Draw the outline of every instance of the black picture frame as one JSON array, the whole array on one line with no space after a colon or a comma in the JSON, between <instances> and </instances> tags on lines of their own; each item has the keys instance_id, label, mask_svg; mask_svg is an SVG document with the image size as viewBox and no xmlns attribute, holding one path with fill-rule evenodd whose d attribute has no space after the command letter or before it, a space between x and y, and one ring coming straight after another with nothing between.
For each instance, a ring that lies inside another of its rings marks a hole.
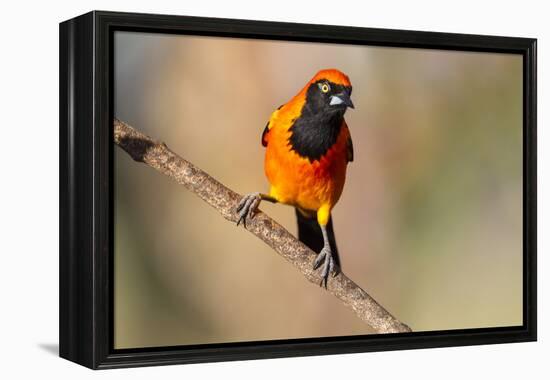
<instances>
[{"instance_id":1,"label":"black picture frame","mask_svg":"<svg viewBox=\"0 0 550 380\"><path fill-rule=\"evenodd\" d=\"M315 355L452 346L534 341L537 335L536 266L536 39L332 26L143 14L94 11L60 23L60 320L60 356L92 369ZM328 43L506 53L521 54L523 61L523 326L509 327L323 338L118 350L113 348L113 169L113 35L115 31L129 31Z\"/></svg>"}]
</instances>

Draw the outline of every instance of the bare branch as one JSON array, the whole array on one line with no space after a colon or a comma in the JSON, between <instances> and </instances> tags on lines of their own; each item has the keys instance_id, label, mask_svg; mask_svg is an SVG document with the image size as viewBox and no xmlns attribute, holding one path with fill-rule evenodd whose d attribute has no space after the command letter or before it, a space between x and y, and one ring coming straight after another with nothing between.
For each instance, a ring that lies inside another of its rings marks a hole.
<instances>
[{"instance_id":1,"label":"bare branch","mask_svg":"<svg viewBox=\"0 0 550 380\"><path fill-rule=\"evenodd\" d=\"M196 194L203 200L218 211L227 220L235 223L237 219L235 208L241 196L223 185L203 171L174 153L164 144L155 141L125 123L114 119L114 141L136 161L142 162L168 176ZM320 284L321 278L318 271L314 271L312 267L316 254L297 239L284 228L264 213L259 210L252 219L247 220L246 229L253 234L261 239L285 259L293 265L313 284ZM342 273L337 276L329 279L327 291L335 296L344 304L352 309L359 318L379 333L412 332L410 328L395 318L362 289Z\"/></svg>"}]
</instances>

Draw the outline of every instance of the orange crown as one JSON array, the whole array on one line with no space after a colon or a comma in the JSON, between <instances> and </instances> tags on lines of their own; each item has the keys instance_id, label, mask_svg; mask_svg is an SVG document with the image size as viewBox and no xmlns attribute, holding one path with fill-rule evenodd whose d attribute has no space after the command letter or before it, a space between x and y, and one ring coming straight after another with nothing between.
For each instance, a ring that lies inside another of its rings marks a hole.
<instances>
[{"instance_id":1,"label":"orange crown","mask_svg":"<svg viewBox=\"0 0 550 380\"><path fill-rule=\"evenodd\" d=\"M351 85L350 81L347 75L340 71L336 69L325 69L320 71L311 79L310 84L324 79L334 83L338 85L342 85L347 87Z\"/></svg>"}]
</instances>

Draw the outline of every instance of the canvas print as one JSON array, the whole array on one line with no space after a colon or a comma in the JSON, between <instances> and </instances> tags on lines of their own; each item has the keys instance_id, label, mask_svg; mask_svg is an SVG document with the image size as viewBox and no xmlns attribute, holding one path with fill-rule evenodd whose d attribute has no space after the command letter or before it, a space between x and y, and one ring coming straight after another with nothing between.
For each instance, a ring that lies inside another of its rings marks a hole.
<instances>
[{"instance_id":1,"label":"canvas print","mask_svg":"<svg viewBox=\"0 0 550 380\"><path fill-rule=\"evenodd\" d=\"M522 178L522 55L512 54L368 46L116 31L114 35L114 115L123 131L114 150L114 348L118 349L351 336L410 331L414 333L523 325Z\"/></svg>"}]
</instances>

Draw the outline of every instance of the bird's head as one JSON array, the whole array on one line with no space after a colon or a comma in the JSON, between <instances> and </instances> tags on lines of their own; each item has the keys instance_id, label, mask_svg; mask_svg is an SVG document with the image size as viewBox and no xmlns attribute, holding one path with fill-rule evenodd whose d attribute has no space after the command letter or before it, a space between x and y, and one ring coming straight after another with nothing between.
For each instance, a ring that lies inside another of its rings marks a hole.
<instances>
[{"instance_id":1,"label":"bird's head","mask_svg":"<svg viewBox=\"0 0 550 380\"><path fill-rule=\"evenodd\" d=\"M310 81L306 87L306 104L311 111L315 113L339 113L343 115L347 108L355 108L351 99L352 86L347 75L336 69L326 69L318 72Z\"/></svg>"}]
</instances>

